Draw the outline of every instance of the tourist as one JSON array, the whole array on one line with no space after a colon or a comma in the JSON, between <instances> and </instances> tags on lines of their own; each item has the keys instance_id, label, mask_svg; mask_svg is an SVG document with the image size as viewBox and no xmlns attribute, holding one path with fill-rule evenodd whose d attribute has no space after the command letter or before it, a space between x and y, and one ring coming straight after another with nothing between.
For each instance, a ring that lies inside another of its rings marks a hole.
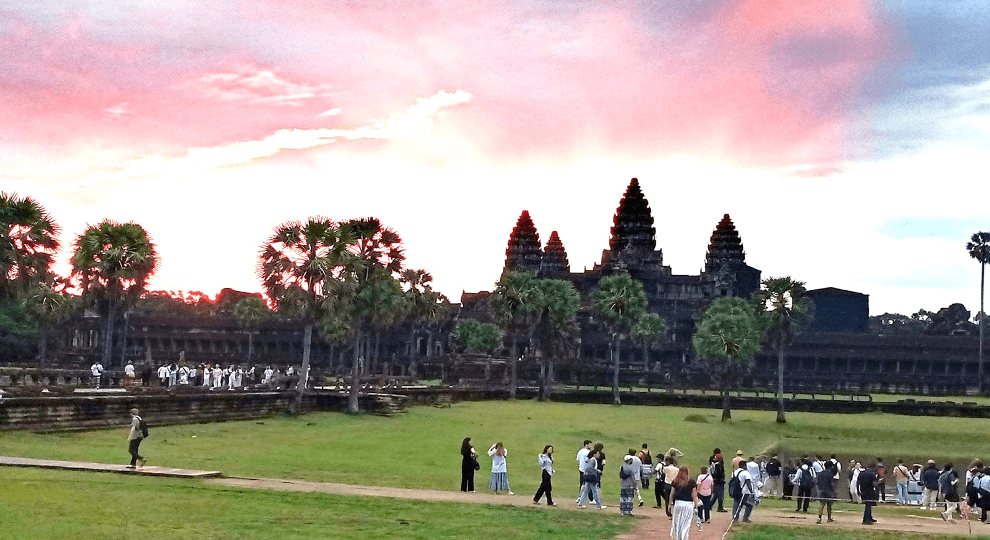
<instances>
[{"instance_id":1,"label":"tourist","mask_svg":"<svg viewBox=\"0 0 990 540\"><path fill-rule=\"evenodd\" d=\"M178 369L177 376L178 380L178 384L185 386L189 384L189 379L190 371L189 367L183 364Z\"/></svg>"},{"instance_id":2,"label":"tourist","mask_svg":"<svg viewBox=\"0 0 990 540\"><path fill-rule=\"evenodd\" d=\"M791 498L794 494L794 485L793 481L797 471L796 461L794 459L790 459L782 469L783 494L782 499L785 500L791 500Z\"/></svg>"},{"instance_id":3,"label":"tourist","mask_svg":"<svg viewBox=\"0 0 990 540\"><path fill-rule=\"evenodd\" d=\"M988 510L990 510L990 470L989 472L986 467L980 471L979 479L979 483L977 487L978 495L978 505L981 510L981 515L980 520L987 523L988 517Z\"/></svg>"},{"instance_id":4,"label":"tourist","mask_svg":"<svg viewBox=\"0 0 990 540\"><path fill-rule=\"evenodd\" d=\"M538 460L541 470L541 484L534 497L534 504L538 504L543 494L545 493L548 506L556 506L552 498L552 476L554 472L552 455L553 451L552 445L546 445L542 453L538 456Z\"/></svg>"},{"instance_id":5,"label":"tourist","mask_svg":"<svg viewBox=\"0 0 990 540\"><path fill-rule=\"evenodd\" d=\"M128 360L124 368L124 386L127 388L133 387L135 380L135 368L132 362Z\"/></svg>"},{"instance_id":6,"label":"tourist","mask_svg":"<svg viewBox=\"0 0 990 540\"><path fill-rule=\"evenodd\" d=\"M751 522L750 518L753 508L753 496L755 489L752 480L744 462L740 462L738 466L733 472L730 481L729 495L733 498L733 507L732 518L733 522L739 522L741 513L744 522ZM732 486L736 483L736 487Z\"/></svg>"},{"instance_id":7,"label":"tourist","mask_svg":"<svg viewBox=\"0 0 990 540\"><path fill-rule=\"evenodd\" d=\"M698 513L699 519L705 523L709 523L711 510L713 499L712 495L713 491L714 481L708 467L703 467L700 468L700 473L696 481L698 497L702 503L698 508Z\"/></svg>"},{"instance_id":8,"label":"tourist","mask_svg":"<svg viewBox=\"0 0 990 540\"><path fill-rule=\"evenodd\" d=\"M731 461L733 471L734 470L739 468L739 462L745 461L743 452L741 449L737 451L735 457Z\"/></svg>"},{"instance_id":9,"label":"tourist","mask_svg":"<svg viewBox=\"0 0 990 540\"><path fill-rule=\"evenodd\" d=\"M782 466L777 455L772 455L770 459L766 464L767 479L764 485L763 494L769 497L780 497L782 494L782 487L781 480Z\"/></svg>"},{"instance_id":10,"label":"tourist","mask_svg":"<svg viewBox=\"0 0 990 540\"><path fill-rule=\"evenodd\" d=\"M859 479L859 474L864 470L860 462L854 462L849 472L849 488L851 501L857 504L862 504L862 499L858 485Z\"/></svg>"},{"instance_id":11,"label":"tourist","mask_svg":"<svg viewBox=\"0 0 990 540\"><path fill-rule=\"evenodd\" d=\"M921 482L924 489L923 494L923 498L921 508L924 509L935 510L937 507L937 496L939 492L939 487L938 480L941 473L937 470L935 460L928 460L927 467L921 472Z\"/></svg>"},{"instance_id":12,"label":"tourist","mask_svg":"<svg viewBox=\"0 0 990 540\"><path fill-rule=\"evenodd\" d=\"M643 464L637 455L637 453L634 449L630 448L627 455L632 456L632 462L636 469L634 476L635 478L635 494L637 497L639 502L639 506L643 506L644 503L639 489L642 482L642 476L641 476Z\"/></svg>"},{"instance_id":13,"label":"tourist","mask_svg":"<svg viewBox=\"0 0 990 540\"><path fill-rule=\"evenodd\" d=\"M212 375L212 383L211 387L214 389L218 389L222 387L223 370L221 369L219 364L215 364L212 370L211 377Z\"/></svg>"},{"instance_id":14,"label":"tourist","mask_svg":"<svg viewBox=\"0 0 990 540\"><path fill-rule=\"evenodd\" d=\"M271 366L270 365L265 368L264 375L263 384L269 385L271 381L274 372Z\"/></svg>"},{"instance_id":15,"label":"tourist","mask_svg":"<svg viewBox=\"0 0 990 540\"><path fill-rule=\"evenodd\" d=\"M725 482L725 472L723 459L720 450L716 448L716 451L710 459L709 464L709 471L712 476L713 481L712 504L717 503L717 512L727 512L724 508Z\"/></svg>"},{"instance_id":16,"label":"tourist","mask_svg":"<svg viewBox=\"0 0 990 540\"><path fill-rule=\"evenodd\" d=\"M207 388L211 386L211 377L210 370L209 366L201 363L199 368L201 379L201 385Z\"/></svg>"},{"instance_id":17,"label":"tourist","mask_svg":"<svg viewBox=\"0 0 990 540\"><path fill-rule=\"evenodd\" d=\"M672 482L679 472L676 457L671 455L666 455L663 470L664 483L663 490L665 512L669 518L672 516L672 501L671 497L672 493Z\"/></svg>"},{"instance_id":18,"label":"tourist","mask_svg":"<svg viewBox=\"0 0 990 540\"><path fill-rule=\"evenodd\" d=\"M943 520L949 521L950 520L954 521L953 514L959 507L959 496L957 486L959 479L958 473L953 469L953 463L947 463L944 468L939 478L939 484L943 498L946 504L946 509L941 513Z\"/></svg>"},{"instance_id":19,"label":"tourist","mask_svg":"<svg viewBox=\"0 0 990 540\"><path fill-rule=\"evenodd\" d=\"M595 457L595 461L592 463L597 469L599 473L604 474L604 468L606 461L606 455L604 451L604 444L601 442L596 442L593 448L597 453ZM600 477L598 484L600 489L601 482Z\"/></svg>"},{"instance_id":20,"label":"tourist","mask_svg":"<svg viewBox=\"0 0 990 540\"><path fill-rule=\"evenodd\" d=\"M599 485L600 485L601 473L595 464L599 457L600 451L592 449L588 455L584 476L584 489L577 502L579 508L587 508L586 504L589 500L597 505L599 509L604 509L608 507L603 505L601 499Z\"/></svg>"},{"instance_id":21,"label":"tourist","mask_svg":"<svg viewBox=\"0 0 990 540\"><path fill-rule=\"evenodd\" d=\"M147 460L139 454L139 447L144 436L142 429L142 419L139 415L139 410L135 408L130 409L131 419L130 428L128 437L129 447L129 452L131 456L131 460L127 468L134 469L139 460L142 468Z\"/></svg>"},{"instance_id":22,"label":"tourist","mask_svg":"<svg viewBox=\"0 0 990 540\"><path fill-rule=\"evenodd\" d=\"M584 440L583 446L577 453L576 457L579 470L579 499L584 490L584 475L588 457L592 449L592 440Z\"/></svg>"},{"instance_id":23,"label":"tourist","mask_svg":"<svg viewBox=\"0 0 990 540\"><path fill-rule=\"evenodd\" d=\"M758 461L753 457L750 457L746 462L747 469L751 476L755 487L754 498L754 506L760 504L761 493L765 471L762 466L762 462Z\"/></svg>"},{"instance_id":24,"label":"tourist","mask_svg":"<svg viewBox=\"0 0 990 540\"><path fill-rule=\"evenodd\" d=\"M917 463L912 465L908 485L908 504L917 504L920 506L923 500L923 486L921 483L921 479L922 465Z\"/></svg>"},{"instance_id":25,"label":"tourist","mask_svg":"<svg viewBox=\"0 0 990 540\"><path fill-rule=\"evenodd\" d=\"M905 505L908 501L908 484L910 477L910 471L903 463L903 459L898 457L897 464L893 469L892 473L895 484L896 492L896 503L899 505Z\"/></svg>"},{"instance_id":26,"label":"tourist","mask_svg":"<svg viewBox=\"0 0 990 540\"><path fill-rule=\"evenodd\" d=\"M650 479L652 475L652 456L646 442L642 444L642 449L637 456L642 464L640 477L642 489L649 489L650 485Z\"/></svg>"},{"instance_id":27,"label":"tourist","mask_svg":"<svg viewBox=\"0 0 990 540\"><path fill-rule=\"evenodd\" d=\"M696 517L695 509L698 505L698 497L697 482L690 477L687 466L681 466L672 481L672 498L675 502L672 517L671 538L675 540L687 540L692 522ZM698 526L700 531L700 520Z\"/></svg>"},{"instance_id":28,"label":"tourist","mask_svg":"<svg viewBox=\"0 0 990 540\"><path fill-rule=\"evenodd\" d=\"M477 452L471 444L471 438L467 437L462 442L461 452L462 456L462 467L461 492L475 492L474 479L475 471L481 468L477 458Z\"/></svg>"},{"instance_id":29,"label":"tourist","mask_svg":"<svg viewBox=\"0 0 990 540\"><path fill-rule=\"evenodd\" d=\"M869 467L859 472L857 484L860 496L864 505L863 524L868 525L872 525L877 522L872 516L872 507L877 504L878 500L877 488L879 483L879 479L876 470L876 463L871 463Z\"/></svg>"},{"instance_id":30,"label":"tourist","mask_svg":"<svg viewBox=\"0 0 990 540\"><path fill-rule=\"evenodd\" d=\"M502 442L497 442L490 447L488 454L492 459L492 471L489 488L497 495L499 491L507 491L510 496L514 494L510 489L507 473L506 461L507 449L503 446Z\"/></svg>"},{"instance_id":31,"label":"tourist","mask_svg":"<svg viewBox=\"0 0 990 540\"><path fill-rule=\"evenodd\" d=\"M634 507L633 500L636 493L639 482L637 476L641 467L635 464L635 456L628 454L623 459L623 463L619 469L620 485L619 508L620 514L626 516L632 516Z\"/></svg>"},{"instance_id":32,"label":"tourist","mask_svg":"<svg viewBox=\"0 0 990 540\"><path fill-rule=\"evenodd\" d=\"M821 504L817 523L821 524L824 511L827 509L827 522L833 522L832 514L833 502L837 496L837 480L835 476L837 472L837 463L831 460L824 463L824 468L822 472L817 475L817 496Z\"/></svg>"},{"instance_id":33,"label":"tourist","mask_svg":"<svg viewBox=\"0 0 990 540\"><path fill-rule=\"evenodd\" d=\"M168 368L168 387L171 388L177 384L177 380L178 368L176 364L172 363Z\"/></svg>"},{"instance_id":34,"label":"tourist","mask_svg":"<svg viewBox=\"0 0 990 540\"><path fill-rule=\"evenodd\" d=\"M167 389L169 382L169 368L167 364L162 364L158 369L157 374L160 381L160 386Z\"/></svg>"},{"instance_id":35,"label":"tourist","mask_svg":"<svg viewBox=\"0 0 990 540\"><path fill-rule=\"evenodd\" d=\"M794 483L798 490L797 495L797 512L807 512L816 478L816 474L809 461L804 461L798 469L795 478Z\"/></svg>"},{"instance_id":36,"label":"tourist","mask_svg":"<svg viewBox=\"0 0 990 540\"><path fill-rule=\"evenodd\" d=\"M977 508L978 494L978 475L983 468L982 462L976 458L971 463L966 473L965 480L965 492L969 506L974 509Z\"/></svg>"},{"instance_id":37,"label":"tourist","mask_svg":"<svg viewBox=\"0 0 990 540\"><path fill-rule=\"evenodd\" d=\"M100 361L96 361L91 367L91 383L95 389L99 389L101 385L101 380L104 369Z\"/></svg>"}]
</instances>

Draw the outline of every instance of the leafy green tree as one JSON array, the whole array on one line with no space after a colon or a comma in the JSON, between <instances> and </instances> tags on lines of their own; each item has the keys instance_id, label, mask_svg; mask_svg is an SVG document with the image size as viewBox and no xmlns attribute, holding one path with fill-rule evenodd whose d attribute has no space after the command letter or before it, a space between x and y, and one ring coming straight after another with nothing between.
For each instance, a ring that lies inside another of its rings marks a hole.
<instances>
[{"instance_id":1,"label":"leafy green tree","mask_svg":"<svg viewBox=\"0 0 990 540\"><path fill-rule=\"evenodd\" d=\"M253 345L253 336L257 329L272 316L271 311L263 300L256 296L250 296L241 299L235 304L233 312L234 316L245 330L249 338L247 362L250 365L253 361L254 348Z\"/></svg>"},{"instance_id":2,"label":"leafy green tree","mask_svg":"<svg viewBox=\"0 0 990 540\"><path fill-rule=\"evenodd\" d=\"M34 321L38 328L38 356L39 368L47 364L48 338L52 330L80 309L80 298L67 294L65 290L67 284L63 279L53 278L47 282L34 285L26 295L23 302L27 316Z\"/></svg>"},{"instance_id":3,"label":"leafy green tree","mask_svg":"<svg viewBox=\"0 0 990 540\"><path fill-rule=\"evenodd\" d=\"M762 348L761 340L765 330L757 308L753 302L739 298L726 296L716 299L699 317L692 344L713 384L721 390L723 399L722 422L731 418L729 390L737 385L741 375L750 369L754 357Z\"/></svg>"},{"instance_id":4,"label":"leafy green tree","mask_svg":"<svg viewBox=\"0 0 990 540\"><path fill-rule=\"evenodd\" d=\"M804 282L793 280L789 277L763 279L761 289L757 297L759 305L763 306L762 316L766 326L766 336L770 345L778 350L778 383L777 388L778 408L776 422L786 423L784 408L783 386L785 362L784 357L785 346L791 343L810 313L811 307L810 301L804 297L806 291Z\"/></svg>"},{"instance_id":5,"label":"leafy green tree","mask_svg":"<svg viewBox=\"0 0 990 540\"><path fill-rule=\"evenodd\" d=\"M488 352L499 343L502 337L497 325L490 323L483 323L472 320L467 320L459 323L456 327L455 333L457 341L463 346L469 349L481 352Z\"/></svg>"},{"instance_id":6,"label":"leafy green tree","mask_svg":"<svg viewBox=\"0 0 990 540\"><path fill-rule=\"evenodd\" d=\"M518 344L521 337L531 337L541 301L541 292L536 284L537 279L532 273L525 271L512 271L504 273L498 282L490 298L499 325L510 337L510 400L515 398L518 384L517 365L519 355Z\"/></svg>"},{"instance_id":7,"label":"leafy green tree","mask_svg":"<svg viewBox=\"0 0 990 540\"><path fill-rule=\"evenodd\" d=\"M313 328L325 314L325 304L332 281L340 279L354 271L360 264L351 248L357 240L347 229L343 229L327 218L317 216L309 218L306 222L291 221L278 226L262 247L259 263L258 274L268 298L279 312L300 315L304 322L303 355L300 380L292 407L294 413L298 411L308 381Z\"/></svg>"},{"instance_id":8,"label":"leafy green tree","mask_svg":"<svg viewBox=\"0 0 990 540\"><path fill-rule=\"evenodd\" d=\"M634 323L647 312L647 301L644 288L641 282L632 278L628 273L619 273L602 278L597 289L593 294L592 301L595 310L604 317L613 345L613 395L615 404L621 404L619 392L619 373L621 345L621 341L625 335L629 334Z\"/></svg>"},{"instance_id":9,"label":"leafy green tree","mask_svg":"<svg viewBox=\"0 0 990 540\"><path fill-rule=\"evenodd\" d=\"M433 329L439 325L448 318L450 310L450 302L443 294L433 290L431 284L433 279L430 273L422 269L406 269L401 272L399 280L406 292L408 309L406 315L410 330L408 345L410 357L410 374L415 377L416 369L416 357L418 353L415 343L415 336L425 328L429 334L427 353L430 353Z\"/></svg>"},{"instance_id":10,"label":"leafy green tree","mask_svg":"<svg viewBox=\"0 0 990 540\"><path fill-rule=\"evenodd\" d=\"M534 325L534 334L539 343L542 354L540 358L540 399L547 399L552 392L555 362L556 359L570 354L574 350L577 329L576 316L581 300L580 295L571 282L557 279L537 279L535 283L540 293L535 298L537 302Z\"/></svg>"},{"instance_id":11,"label":"leafy green tree","mask_svg":"<svg viewBox=\"0 0 990 540\"><path fill-rule=\"evenodd\" d=\"M663 341L664 329L663 321L660 315L652 313L645 313L637 319L632 329L631 333L633 337L639 340L643 347L644 366L644 370L649 370L649 350L654 345Z\"/></svg>"},{"instance_id":12,"label":"leafy green tree","mask_svg":"<svg viewBox=\"0 0 990 540\"><path fill-rule=\"evenodd\" d=\"M114 318L118 310L139 298L145 289L147 282L157 269L159 261L156 247L143 227L134 222L120 223L107 219L96 225L88 227L75 241L72 262L72 277L78 281L84 297L94 299L105 315L104 349L102 359L103 364L109 368L112 350Z\"/></svg>"},{"instance_id":13,"label":"leafy green tree","mask_svg":"<svg viewBox=\"0 0 990 540\"><path fill-rule=\"evenodd\" d=\"M0 192L0 301L5 298L27 293L32 287L50 280L52 264L60 246L58 241L59 227L48 214L46 210L31 197L24 197Z\"/></svg>"},{"instance_id":14,"label":"leafy green tree","mask_svg":"<svg viewBox=\"0 0 990 540\"><path fill-rule=\"evenodd\" d=\"M977 232L972 235L971 240L966 247L971 257L977 260L981 266L981 282L979 324L979 344L978 367L978 391L983 394L984 388L984 371L983 356L984 322L985 317L984 302L985 278L985 266L990 260L990 232Z\"/></svg>"}]
</instances>

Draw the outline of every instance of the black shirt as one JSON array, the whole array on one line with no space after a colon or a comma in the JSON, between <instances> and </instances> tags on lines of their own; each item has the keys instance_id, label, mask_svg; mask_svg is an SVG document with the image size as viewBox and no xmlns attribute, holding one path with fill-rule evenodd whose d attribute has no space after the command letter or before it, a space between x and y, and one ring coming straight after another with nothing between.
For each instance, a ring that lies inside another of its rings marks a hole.
<instances>
[{"instance_id":1,"label":"black shirt","mask_svg":"<svg viewBox=\"0 0 990 540\"><path fill-rule=\"evenodd\" d=\"M693 489L698 485L694 479L690 479L687 484L679 488L674 488L672 500L677 501L684 501L693 502Z\"/></svg>"}]
</instances>

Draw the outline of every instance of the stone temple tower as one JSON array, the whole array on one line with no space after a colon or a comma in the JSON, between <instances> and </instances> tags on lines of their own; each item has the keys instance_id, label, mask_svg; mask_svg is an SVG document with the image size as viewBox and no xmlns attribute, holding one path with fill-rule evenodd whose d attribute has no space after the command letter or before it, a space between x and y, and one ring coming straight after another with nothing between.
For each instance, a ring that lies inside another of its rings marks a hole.
<instances>
[{"instance_id":1,"label":"stone temple tower","mask_svg":"<svg viewBox=\"0 0 990 540\"><path fill-rule=\"evenodd\" d=\"M639 271L635 273L654 273L663 271L662 250L656 250L656 231L650 206L641 189L637 178L632 178L620 202L613 219L609 249L603 252L602 267L607 271Z\"/></svg>"},{"instance_id":2,"label":"stone temple tower","mask_svg":"<svg viewBox=\"0 0 990 540\"><path fill-rule=\"evenodd\" d=\"M540 277L557 278L563 278L568 276L570 272L570 267L566 251L560 239L557 231L553 231L544 249L542 262L539 274Z\"/></svg>"},{"instance_id":3,"label":"stone temple tower","mask_svg":"<svg viewBox=\"0 0 990 540\"><path fill-rule=\"evenodd\" d=\"M714 296L730 296L748 297L759 290L761 272L745 264L745 253L741 239L729 215L725 214L717 225L711 237L706 257L705 268L701 279L714 282Z\"/></svg>"},{"instance_id":4,"label":"stone temple tower","mask_svg":"<svg viewBox=\"0 0 990 540\"><path fill-rule=\"evenodd\" d=\"M510 235L506 252L506 258L503 272L524 270L536 274L540 271L543 255L539 235L528 211L524 209Z\"/></svg>"}]
</instances>

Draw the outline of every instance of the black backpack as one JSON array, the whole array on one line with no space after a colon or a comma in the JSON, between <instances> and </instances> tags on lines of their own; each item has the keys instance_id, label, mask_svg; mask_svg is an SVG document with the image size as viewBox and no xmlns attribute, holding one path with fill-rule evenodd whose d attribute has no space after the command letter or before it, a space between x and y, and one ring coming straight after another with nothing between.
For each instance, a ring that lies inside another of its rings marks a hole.
<instances>
[{"instance_id":1,"label":"black backpack","mask_svg":"<svg viewBox=\"0 0 990 540\"><path fill-rule=\"evenodd\" d=\"M766 466L766 471L768 475L773 476L779 476L781 473L781 464L775 460L771 460Z\"/></svg>"},{"instance_id":2,"label":"black backpack","mask_svg":"<svg viewBox=\"0 0 990 540\"><path fill-rule=\"evenodd\" d=\"M739 498L742 494L742 488L739 476L738 469L737 472L733 474L728 484L728 492L730 497L734 499Z\"/></svg>"},{"instance_id":3,"label":"black backpack","mask_svg":"<svg viewBox=\"0 0 990 540\"><path fill-rule=\"evenodd\" d=\"M139 421L139 430L141 434L142 438L146 438L149 436L149 432L147 423L140 417L138 417Z\"/></svg>"},{"instance_id":4,"label":"black backpack","mask_svg":"<svg viewBox=\"0 0 990 540\"><path fill-rule=\"evenodd\" d=\"M813 486L815 482L815 479L813 469L809 466L800 468L801 476L800 481L800 487L805 488L809 488Z\"/></svg>"}]
</instances>

